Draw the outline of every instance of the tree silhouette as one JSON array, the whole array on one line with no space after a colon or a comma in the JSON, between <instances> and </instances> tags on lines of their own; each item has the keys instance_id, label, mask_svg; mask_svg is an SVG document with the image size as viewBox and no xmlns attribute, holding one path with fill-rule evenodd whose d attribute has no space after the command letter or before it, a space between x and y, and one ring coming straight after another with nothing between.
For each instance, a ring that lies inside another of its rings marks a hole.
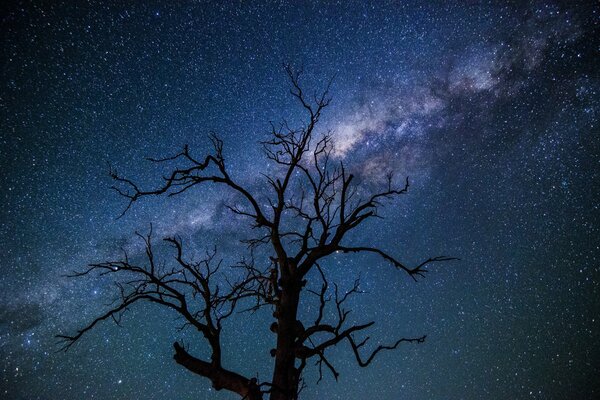
<instances>
[{"instance_id":1,"label":"tree silhouette","mask_svg":"<svg viewBox=\"0 0 600 400\"><path fill-rule=\"evenodd\" d=\"M145 261L142 266L132 262L124 251L123 259L88 265L87 269L71 276L83 276L94 272L123 277L116 280L119 297L110 309L73 335L58 335L65 351L100 322L109 319L119 323L122 313L135 303L150 302L173 310L204 337L210 349L210 360L195 358L179 341L173 344L175 361L193 373L208 378L215 389L232 391L249 400L263 399L266 393L272 400L297 399L304 385L301 375L308 362L313 360L318 369L320 382L325 368L337 379L339 374L326 354L327 350L345 341L350 345L359 367L367 367L381 351L395 349L403 342L423 342L426 337L401 338L388 345L379 345L364 355L369 336L361 340L355 337L373 325L373 321L352 325L347 320L350 311L345 306L347 300L360 291L358 278L350 290L342 293L334 282L332 287L324 271L323 261L337 253L373 253L414 279L425 276L427 264L455 259L443 256L430 258L415 266L408 266L378 247L348 245L344 239L368 220L380 217L377 212L383 201L405 194L410 186L407 178L399 188L395 186L392 174L387 175L385 185L380 191L364 195L341 163L333 160L331 132L317 136L315 129L323 112L330 103L329 83L321 95L307 96L300 84L301 72L284 65L290 84L290 92L305 111L307 121L299 128L291 128L285 120L278 126L272 124L269 139L262 143L266 157L276 165L271 175L265 176L269 186L268 205L261 204L251 190L237 183L230 175L223 150L223 142L214 134L210 135L214 150L202 160L194 157L186 145L180 153L168 158L149 160L155 163L177 163L178 167L165 176L163 185L153 190L143 190L135 182L110 171L115 183L114 190L129 200L124 213L137 201L146 196L163 195L174 196L201 184L210 183L226 186L243 198L246 204L229 208L233 213L248 218L258 235L245 240L250 256L233 267L243 271L234 283L218 271L221 263L216 260L216 250L209 251L202 261L190 261L185 258L182 240L176 237L164 238L175 252L174 265L168 267L156 259L153 251L152 230L146 235L138 234L145 246ZM222 362L221 334L224 320L241 311L254 311L270 306L274 320L269 329L276 335L276 346L270 353L274 360L272 380L262 382L227 369ZM307 327L297 318L302 295L313 296L317 302L314 319ZM270 262L264 269L256 265L254 255L259 248L268 252ZM316 291L307 286L309 277L316 286ZM333 321L327 321L329 313L336 316Z\"/></svg>"}]
</instances>

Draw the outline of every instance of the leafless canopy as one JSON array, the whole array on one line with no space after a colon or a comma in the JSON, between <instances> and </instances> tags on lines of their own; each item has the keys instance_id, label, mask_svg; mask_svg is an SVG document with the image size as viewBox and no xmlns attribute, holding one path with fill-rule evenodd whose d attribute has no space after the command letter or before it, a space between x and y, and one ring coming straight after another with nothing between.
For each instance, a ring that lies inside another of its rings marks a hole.
<instances>
[{"instance_id":1,"label":"leafless canopy","mask_svg":"<svg viewBox=\"0 0 600 400\"><path fill-rule=\"evenodd\" d=\"M152 232L146 235L138 234L145 247L145 262L141 265L131 262L125 252L121 260L92 264L74 277L96 272L102 275L114 274L120 296L108 311L74 334L60 336L65 351L100 322L109 319L119 323L121 315L134 303L149 302L169 308L182 317L185 326L193 327L205 338L211 353L209 361L196 358L180 343L174 343L175 361L190 371L210 380L214 388L232 391L247 399L263 399L266 393L273 400L296 399L303 387L302 372L309 361L318 366L320 381L324 366L337 379L339 374L325 352L343 341L349 344L359 366L368 367L381 351L395 349L403 342L423 342L426 337L399 338L386 345L377 345L365 354L369 337L362 339L355 338L374 324L372 320L359 324L349 324L346 302L351 296L360 292L360 278L350 290L342 293L336 284L330 285L321 262L334 254L372 253L414 279L425 276L428 264L455 259L442 256L427 259L413 267L404 263L395 256L377 247L349 245L343 240L367 220L379 217L378 211L384 203L407 193L409 186L408 178L398 187L391 173L386 176L386 184L377 192L365 195L351 174L332 156L333 144L330 132L318 135L315 130L323 112L330 103L329 86L319 95L307 95L300 85L301 71L285 65L291 86L290 92L305 112L306 121L300 128L293 128L285 121L277 125L272 124L269 138L262 143L267 158L278 167L265 176L269 186L268 207L258 201L256 195L231 177L222 141L211 133L212 151L201 160L192 155L187 145L173 157L149 160L154 163L167 163L178 165L165 176L160 187L148 190L112 171L113 189L128 200L124 213L138 200L153 195L174 196L201 184L210 183L226 186L246 201L244 206L229 208L232 212L248 219L258 234L245 240L252 255L258 247L266 248L270 255L270 265L256 266L252 256L235 266L243 272L239 280L231 282L218 272L221 264L216 258L216 250L208 252L201 261L189 261L184 255L182 239L174 237L162 239L173 248L174 262L168 267L154 259ZM271 356L275 358L272 380L262 382L227 369L222 363L221 333L224 320L243 310L256 310L262 307L272 307L274 320L271 329L277 337ZM319 306L310 325L306 327L297 317L302 292L316 298ZM328 306L336 317L334 321L326 321ZM308 286L309 271L317 271L309 276L319 279Z\"/></svg>"}]
</instances>

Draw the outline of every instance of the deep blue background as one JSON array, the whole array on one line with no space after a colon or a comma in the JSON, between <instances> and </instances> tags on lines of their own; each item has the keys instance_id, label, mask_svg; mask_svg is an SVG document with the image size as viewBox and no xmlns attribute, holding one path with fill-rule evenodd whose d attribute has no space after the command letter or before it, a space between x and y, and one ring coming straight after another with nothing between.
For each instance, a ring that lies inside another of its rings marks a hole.
<instances>
[{"instance_id":1,"label":"deep blue background","mask_svg":"<svg viewBox=\"0 0 600 400\"><path fill-rule=\"evenodd\" d=\"M336 155L367 185L378 186L383 169L412 177L411 193L385 207L385 220L369 224L354 241L379 246L409 263L442 253L462 258L462 262L432 266L426 279L416 282L376 258L339 256L325 266L331 278L347 289L361 271L365 294L354 300L356 321L375 320L371 341L393 341L395 337L429 335L425 344L404 346L377 359L368 370L355 365L350 349L342 345L330 355L342 375L337 383L329 376L317 386L314 368L308 370L304 399L526 399L598 398L600 358L599 228L598 29L599 8L591 2L572 3L538 2L526 7L490 3L428 2L228 2L220 5L199 1L174 6L167 2L10 2L2 6L1 142L0 319L1 398L14 399L209 399L215 396L207 380L191 375L172 361L172 341L183 338L195 354L203 355L203 341L191 332L176 332L172 314L148 305L134 309L125 316L123 329L105 322L67 353L58 353L52 336L79 328L99 314L115 293L109 281L64 279L63 274L115 256L119 246L139 251L132 232L146 230L151 221L158 235L182 234L193 253L218 245L221 257L233 264L245 251L236 241L246 233L223 206L232 195L217 188L201 189L173 199L146 199L117 221L125 202L109 190L108 165L148 186L157 183L162 171L143 161L143 157L175 154L186 142L199 157L207 148L206 132L215 131L225 140L226 156L239 181L258 190L262 183L259 173L270 171L257 143L266 138L270 121L301 121L302 111L289 95L282 61L304 66L303 84L311 91L320 89L334 75L333 101L321 124L321 130L332 129L339 147ZM231 319L225 329L225 363L247 375L269 380L273 341L267 313Z\"/></svg>"}]
</instances>

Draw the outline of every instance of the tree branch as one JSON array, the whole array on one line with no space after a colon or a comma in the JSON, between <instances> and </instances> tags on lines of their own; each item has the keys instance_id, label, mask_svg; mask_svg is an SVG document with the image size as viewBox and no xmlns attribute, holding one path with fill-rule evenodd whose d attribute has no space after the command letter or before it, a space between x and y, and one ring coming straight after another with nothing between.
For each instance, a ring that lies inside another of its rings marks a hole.
<instances>
[{"instance_id":1,"label":"tree branch","mask_svg":"<svg viewBox=\"0 0 600 400\"><path fill-rule=\"evenodd\" d=\"M380 249L368 247L357 247L337 246L336 250L345 253L354 252L352 253L366 252L378 254L397 268L405 271L416 281L416 276L424 277L428 271L424 269L425 265L435 262L442 262L456 260L460 260L454 257L440 256L428 259L416 266L412 268L406 266L402 263Z\"/></svg>"}]
</instances>

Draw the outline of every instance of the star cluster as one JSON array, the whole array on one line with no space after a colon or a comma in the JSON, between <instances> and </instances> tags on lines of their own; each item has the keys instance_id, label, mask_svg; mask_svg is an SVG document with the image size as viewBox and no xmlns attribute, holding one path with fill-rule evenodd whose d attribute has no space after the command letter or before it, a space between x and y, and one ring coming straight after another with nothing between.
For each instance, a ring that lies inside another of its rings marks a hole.
<instances>
[{"instance_id":1,"label":"star cluster","mask_svg":"<svg viewBox=\"0 0 600 400\"><path fill-rule=\"evenodd\" d=\"M384 219L370 225L354 240L376 244L409 263L443 253L461 258L460 262L431 266L426 278L416 282L375 258L338 255L326 266L332 280L348 289L360 273L364 294L354 299L354 317L376 320L371 341L428 334L425 344L403 346L380 357L366 370L355 365L351 349L341 346L330 355L341 375L338 382L329 376L317 386L315 370L308 371L304 399L381 399L598 398L600 388L600 292L599 201L600 174L598 32L599 7L592 2L534 2L526 6L497 2L261 2L179 2L62 1L46 2L13 1L3 6L0 155L1 219L0 302L0 397L8 399L193 399L232 398L211 388L208 381L188 373L173 362L171 342L184 339L199 356L205 350L193 332L176 330L179 324L167 311L147 305L125 313L122 328L107 322L88 334L67 353L57 352L54 335L82 327L104 310L116 291L107 279L70 279L63 276L90 263L116 257L121 247L140 252L133 231L145 232L152 222L156 236L182 235L193 254L217 246L220 255L231 264L246 254L240 240L249 232L224 206L238 200L220 188L207 187L171 198L155 198L137 203L119 220L125 201L110 190L109 167L152 188L166 170L143 159L176 154L186 142L194 154L202 155L209 144L206 133L217 132L224 142L226 156L237 180L258 191L267 187L261 174L272 170L258 143L269 135L269 121L302 122L302 110L290 95L282 62L304 67L303 86L319 92L333 76L332 103L320 122L321 131L331 130L336 144L334 159L343 162L366 188L383 184L386 171L412 179L409 194L384 207ZM269 377L274 336L268 332L269 316L241 314L225 326L224 355L226 364L250 376Z\"/></svg>"}]
</instances>

